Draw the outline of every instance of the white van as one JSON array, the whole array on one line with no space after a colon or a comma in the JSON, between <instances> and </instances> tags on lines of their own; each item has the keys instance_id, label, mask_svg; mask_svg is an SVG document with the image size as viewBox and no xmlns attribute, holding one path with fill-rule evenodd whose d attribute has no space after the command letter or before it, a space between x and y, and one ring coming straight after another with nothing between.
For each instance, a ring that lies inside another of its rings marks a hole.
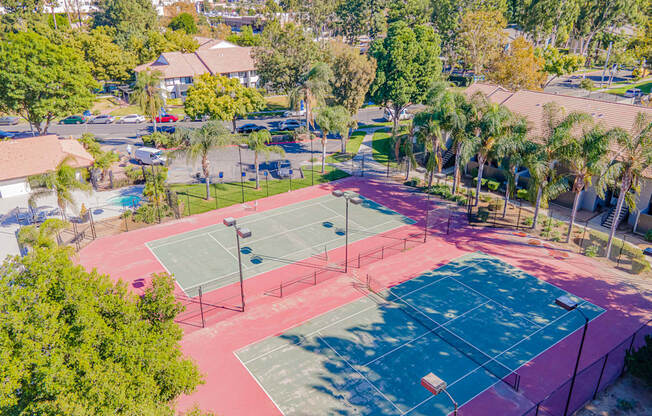
<instances>
[{"instance_id":1,"label":"white van","mask_svg":"<svg viewBox=\"0 0 652 416\"><path fill-rule=\"evenodd\" d=\"M167 158L163 154L162 150L154 148L148 147L142 147L135 150L134 157L140 164L155 165L165 165Z\"/></svg>"},{"instance_id":2,"label":"white van","mask_svg":"<svg viewBox=\"0 0 652 416\"><path fill-rule=\"evenodd\" d=\"M384 121L392 121L393 119L393 113L394 113L392 109L384 108L384 110L383 117ZM413 115L407 112L404 108L399 115L399 120L406 120L411 119Z\"/></svg>"}]
</instances>

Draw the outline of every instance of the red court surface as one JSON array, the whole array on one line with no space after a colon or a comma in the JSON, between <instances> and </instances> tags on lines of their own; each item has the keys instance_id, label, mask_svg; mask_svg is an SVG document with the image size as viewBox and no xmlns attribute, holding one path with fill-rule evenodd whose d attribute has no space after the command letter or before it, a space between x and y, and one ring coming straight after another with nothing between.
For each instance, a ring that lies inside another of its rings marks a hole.
<instances>
[{"instance_id":1,"label":"red court surface","mask_svg":"<svg viewBox=\"0 0 652 416\"><path fill-rule=\"evenodd\" d=\"M426 243L412 243L407 250L363 262L360 268L350 266L348 275L341 272L330 272L316 285L298 285L282 298L263 294L270 288L309 271L295 265L289 265L245 280L246 312L240 312L224 308L212 308L206 314L206 328L201 328L194 304L181 324L185 334L182 344L183 351L195 361L204 375L205 382L192 395L179 399L178 408L184 410L195 404L221 415L276 415L281 413L235 355L234 351L270 336L277 335L314 317L364 296L354 278L363 279L368 274L384 287L390 286L435 268L469 252L482 251L604 308L606 312L591 323L580 367L590 364L627 338L652 316L652 295L641 293L602 265L588 258L558 249L551 245L531 245L528 238L512 232L469 227L462 215L453 217L450 234L446 235L447 215L435 209L429 222L430 234ZM238 205L172 222L97 240L80 251L78 261L88 269L94 268L126 282L137 293L146 287L150 274L165 271L144 244L149 241L219 223L226 216L239 217L253 213ZM542 399L571 376L581 333L577 331L520 369L521 390L528 398L509 390L499 383L461 408L459 415L522 415L537 401ZM348 179L273 196L259 201L258 212L322 196L336 188L356 192L420 222L400 228L401 235L414 240L416 235L423 232L424 198L401 185L355 178ZM214 304L238 306L239 287L233 285L210 293L206 297ZM349 258L354 259L358 253L378 248L388 241L381 236L374 236L349 245ZM343 247L330 252L328 257L343 259Z\"/></svg>"}]
</instances>

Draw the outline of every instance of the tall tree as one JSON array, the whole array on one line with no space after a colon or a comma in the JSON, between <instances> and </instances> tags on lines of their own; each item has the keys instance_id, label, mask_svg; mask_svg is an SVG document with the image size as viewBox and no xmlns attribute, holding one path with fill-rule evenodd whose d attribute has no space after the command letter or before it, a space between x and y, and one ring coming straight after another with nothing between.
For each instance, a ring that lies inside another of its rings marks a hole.
<instances>
[{"instance_id":1,"label":"tall tree","mask_svg":"<svg viewBox=\"0 0 652 416\"><path fill-rule=\"evenodd\" d=\"M322 149L321 172L325 174L325 163L327 138L329 133L339 133L342 137L343 151L346 151L346 140L352 121L351 117L343 106L331 106L318 109L316 120L322 132L321 143L322 141Z\"/></svg>"},{"instance_id":2,"label":"tall tree","mask_svg":"<svg viewBox=\"0 0 652 416\"><path fill-rule=\"evenodd\" d=\"M154 133L157 131L157 123L156 118L160 113L164 105L164 95L166 92L161 85L161 78L162 74L158 71L152 71L148 70L140 72L137 76L134 91L131 96L132 102L137 104L140 109L153 120Z\"/></svg>"},{"instance_id":3,"label":"tall tree","mask_svg":"<svg viewBox=\"0 0 652 416\"><path fill-rule=\"evenodd\" d=\"M291 90L289 95L290 107L296 109L302 101L305 106L305 115L306 127L310 129L313 117L312 113L312 109L323 105L327 96L330 94L331 90L330 80L334 77L331 68L325 62L318 62L305 74L301 77L298 84Z\"/></svg>"},{"instance_id":4,"label":"tall tree","mask_svg":"<svg viewBox=\"0 0 652 416\"><path fill-rule=\"evenodd\" d=\"M490 62L491 62L498 56L506 41L506 36L503 30L507 24L501 12L497 11L485 11L481 10L464 14L461 18L460 25L458 29L458 50L466 66L471 68L476 75L480 75Z\"/></svg>"},{"instance_id":5,"label":"tall tree","mask_svg":"<svg viewBox=\"0 0 652 416\"><path fill-rule=\"evenodd\" d=\"M495 157L507 176L503 213L503 218L505 217L510 198L516 191L517 170L524 165L524 161L528 153L535 148L526 139L528 131L527 118L514 115L510 129L510 133L503 138L503 140L499 141L494 149Z\"/></svg>"},{"instance_id":6,"label":"tall tree","mask_svg":"<svg viewBox=\"0 0 652 416\"><path fill-rule=\"evenodd\" d=\"M385 13L387 0L351 0L341 2L336 10L339 33L343 35L347 43L351 45L355 45L361 36L366 35L373 39L386 32L387 28L387 23Z\"/></svg>"},{"instance_id":7,"label":"tall tree","mask_svg":"<svg viewBox=\"0 0 652 416\"><path fill-rule=\"evenodd\" d=\"M84 54L85 60L88 64L95 79L99 81L118 81L127 82L132 76L132 70L136 65L136 56L131 52L122 48L117 44L113 40L115 36L115 31L112 27L102 26L93 29L87 32L77 32L81 50Z\"/></svg>"},{"instance_id":8,"label":"tall tree","mask_svg":"<svg viewBox=\"0 0 652 416\"><path fill-rule=\"evenodd\" d=\"M652 165L652 119L643 113L639 113L631 132L619 129L614 131L615 141L619 148L607 173L607 178L619 180L620 184L619 194L614 217L610 231L605 257L609 258L613 241L618 224L617 219L625 201L630 211L634 211L636 207L636 198L640 193L640 182L644 176L645 171Z\"/></svg>"},{"instance_id":9,"label":"tall tree","mask_svg":"<svg viewBox=\"0 0 652 416\"><path fill-rule=\"evenodd\" d=\"M170 22L169 27L174 30L183 30L187 34L197 34L198 30L195 18L194 16L186 12L182 12L173 18Z\"/></svg>"},{"instance_id":10,"label":"tall tree","mask_svg":"<svg viewBox=\"0 0 652 416\"><path fill-rule=\"evenodd\" d=\"M592 120L583 125L580 133L571 135L563 145L558 149L561 160L568 172L568 176L572 183L571 190L574 194L574 200L570 218L566 241L569 242L579 204L581 193L587 186L591 186L594 178L599 178L596 187L599 192L604 186L605 174L607 166L607 153L609 148L611 137L601 126L593 124Z\"/></svg>"},{"instance_id":11,"label":"tall tree","mask_svg":"<svg viewBox=\"0 0 652 416\"><path fill-rule=\"evenodd\" d=\"M77 179L76 175L77 171L70 164L72 158L67 158L60 162L55 171L36 176L33 180L37 185L37 188L32 190L29 200L31 206L35 205L37 201L55 194L62 218L66 219L66 209L70 207L75 207L76 203L72 192L76 190L81 190L86 191L90 190L90 186Z\"/></svg>"},{"instance_id":12,"label":"tall tree","mask_svg":"<svg viewBox=\"0 0 652 416\"><path fill-rule=\"evenodd\" d=\"M145 38L148 31L153 30L158 30L158 20L156 11L151 0L99 0L97 3L97 10L93 15L93 27L104 26L114 27L116 31L116 41L122 48L129 49L134 38Z\"/></svg>"},{"instance_id":13,"label":"tall tree","mask_svg":"<svg viewBox=\"0 0 652 416\"><path fill-rule=\"evenodd\" d=\"M231 121L234 134L236 130L236 121L238 117L244 117L249 113L261 110L265 104L264 98L255 88L247 87L241 84L238 78L230 78L220 75L203 74L195 79L193 86L188 90L184 108L187 115L194 118L208 116L212 119Z\"/></svg>"},{"instance_id":14,"label":"tall tree","mask_svg":"<svg viewBox=\"0 0 652 416\"><path fill-rule=\"evenodd\" d=\"M259 156L263 155L267 158L272 152L282 156L286 154L284 150L281 146L276 146L270 145L272 138L270 133L267 129L255 131L246 136L243 141L254 154L255 175L256 181L256 189L260 189L259 172Z\"/></svg>"},{"instance_id":15,"label":"tall tree","mask_svg":"<svg viewBox=\"0 0 652 416\"><path fill-rule=\"evenodd\" d=\"M376 74L376 63L374 59L366 55L360 54L358 49L339 42L333 42L330 46L331 67L333 72L331 80L333 97L336 104L344 106L349 112L350 116L355 116L362 105L370 86L374 79Z\"/></svg>"},{"instance_id":16,"label":"tall tree","mask_svg":"<svg viewBox=\"0 0 652 416\"><path fill-rule=\"evenodd\" d=\"M27 120L41 134L46 134L51 121L58 117L77 112L81 112L91 107L94 97L91 90L97 86L87 65L77 50L68 47L56 45L44 37L32 32L22 32L14 34L7 34L0 44L0 80L0 111L16 113Z\"/></svg>"},{"instance_id":17,"label":"tall tree","mask_svg":"<svg viewBox=\"0 0 652 416\"><path fill-rule=\"evenodd\" d=\"M173 320L183 308L174 298L175 281L168 275L155 275L142 297L132 293L123 282L115 283L106 275L86 271L70 259L70 252L65 249L38 249L24 257L10 257L0 267L0 308L3 312L3 324L0 328L0 372L3 376L0 410L1 414L95 414L129 415L140 414L163 416L173 414L172 405L181 394L190 394L202 381L198 370L191 360L183 356L180 346L182 331Z\"/></svg>"},{"instance_id":18,"label":"tall tree","mask_svg":"<svg viewBox=\"0 0 652 416\"><path fill-rule=\"evenodd\" d=\"M69 222L54 218L49 218L43 222L40 226L32 225L21 227L18 233L17 239L20 245L24 247L28 247L33 249L44 248L53 248L57 246L56 238L58 234L69 226Z\"/></svg>"},{"instance_id":19,"label":"tall tree","mask_svg":"<svg viewBox=\"0 0 652 416\"><path fill-rule=\"evenodd\" d=\"M203 125L197 129L183 129L174 133L182 138L183 145L172 155L179 154L184 155L189 163L195 163L200 160L203 175L205 179L206 191L206 200L210 200L210 162L207 155L214 150L225 147L234 142L234 136L218 121L212 121Z\"/></svg>"},{"instance_id":20,"label":"tall tree","mask_svg":"<svg viewBox=\"0 0 652 416\"><path fill-rule=\"evenodd\" d=\"M261 46L255 47L252 53L258 73L263 84L275 91L288 93L300 83L303 75L307 73L314 64L319 61L321 54L319 46L302 27L290 23L282 26L274 20L266 26L262 34L262 41Z\"/></svg>"},{"instance_id":21,"label":"tall tree","mask_svg":"<svg viewBox=\"0 0 652 416\"><path fill-rule=\"evenodd\" d=\"M442 66L439 58L440 52L440 41L438 36L431 27L417 26L413 29L403 22L396 22L390 26L387 37L383 39L378 39L372 44L370 55L376 59L377 63L376 76L370 88L370 96L374 102L391 109L393 121L393 136L397 137L399 120L401 112L411 104L423 102L431 85L440 77Z\"/></svg>"},{"instance_id":22,"label":"tall tree","mask_svg":"<svg viewBox=\"0 0 652 416\"><path fill-rule=\"evenodd\" d=\"M490 65L490 70L488 73L488 79L511 90L515 91L523 89L534 90L540 90L545 82L547 73L543 72L544 63L543 59L535 55L534 46L523 37L519 37L513 41L508 49L499 54Z\"/></svg>"},{"instance_id":23,"label":"tall tree","mask_svg":"<svg viewBox=\"0 0 652 416\"><path fill-rule=\"evenodd\" d=\"M46 0L3 0L1 5L5 12L0 17L0 22L10 30L16 31L32 29L43 21L43 11L46 4Z\"/></svg>"},{"instance_id":24,"label":"tall tree","mask_svg":"<svg viewBox=\"0 0 652 416\"><path fill-rule=\"evenodd\" d=\"M392 23L398 21L402 21L406 23L411 27L418 25L423 25L429 23L432 12L431 0L390 0L388 4L388 23Z\"/></svg>"},{"instance_id":25,"label":"tall tree","mask_svg":"<svg viewBox=\"0 0 652 416\"><path fill-rule=\"evenodd\" d=\"M580 69L585 61L584 56L573 54L562 54L556 47L549 46L544 49L537 49L536 53L543 58L544 62L543 70L547 73L549 77L545 85L546 86L550 84L557 77L572 73Z\"/></svg>"}]
</instances>

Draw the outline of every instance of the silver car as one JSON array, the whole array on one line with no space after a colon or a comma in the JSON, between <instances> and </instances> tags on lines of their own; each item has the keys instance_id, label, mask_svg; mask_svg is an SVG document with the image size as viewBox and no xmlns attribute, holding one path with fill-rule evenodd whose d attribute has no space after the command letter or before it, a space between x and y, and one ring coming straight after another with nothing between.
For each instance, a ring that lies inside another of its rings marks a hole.
<instances>
[{"instance_id":1,"label":"silver car","mask_svg":"<svg viewBox=\"0 0 652 416\"><path fill-rule=\"evenodd\" d=\"M19 120L19 117L11 116L7 116L5 117L1 117L0 120L0 125L13 125L18 124Z\"/></svg>"},{"instance_id":2,"label":"silver car","mask_svg":"<svg viewBox=\"0 0 652 416\"><path fill-rule=\"evenodd\" d=\"M110 124L114 122L115 121L115 117L111 115L98 115L92 119L87 123L92 124Z\"/></svg>"},{"instance_id":3,"label":"silver car","mask_svg":"<svg viewBox=\"0 0 652 416\"><path fill-rule=\"evenodd\" d=\"M131 114L123 117L118 121L118 123L123 124L130 123L128 124L133 124L144 123L146 120L144 116L136 114Z\"/></svg>"}]
</instances>

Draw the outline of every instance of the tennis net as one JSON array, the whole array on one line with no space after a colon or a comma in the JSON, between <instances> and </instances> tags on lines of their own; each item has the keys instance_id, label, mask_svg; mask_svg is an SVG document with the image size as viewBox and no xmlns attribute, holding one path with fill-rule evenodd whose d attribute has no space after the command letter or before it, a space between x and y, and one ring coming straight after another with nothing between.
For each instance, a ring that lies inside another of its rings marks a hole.
<instances>
[{"instance_id":1,"label":"tennis net","mask_svg":"<svg viewBox=\"0 0 652 416\"><path fill-rule=\"evenodd\" d=\"M385 300L407 315L413 321L417 323L450 345L463 355L470 359L518 392L520 381L520 375L503 364L488 355L467 341L443 326L444 324L440 324L406 301L399 296L395 294L388 288L386 294L383 298Z\"/></svg>"}]
</instances>

